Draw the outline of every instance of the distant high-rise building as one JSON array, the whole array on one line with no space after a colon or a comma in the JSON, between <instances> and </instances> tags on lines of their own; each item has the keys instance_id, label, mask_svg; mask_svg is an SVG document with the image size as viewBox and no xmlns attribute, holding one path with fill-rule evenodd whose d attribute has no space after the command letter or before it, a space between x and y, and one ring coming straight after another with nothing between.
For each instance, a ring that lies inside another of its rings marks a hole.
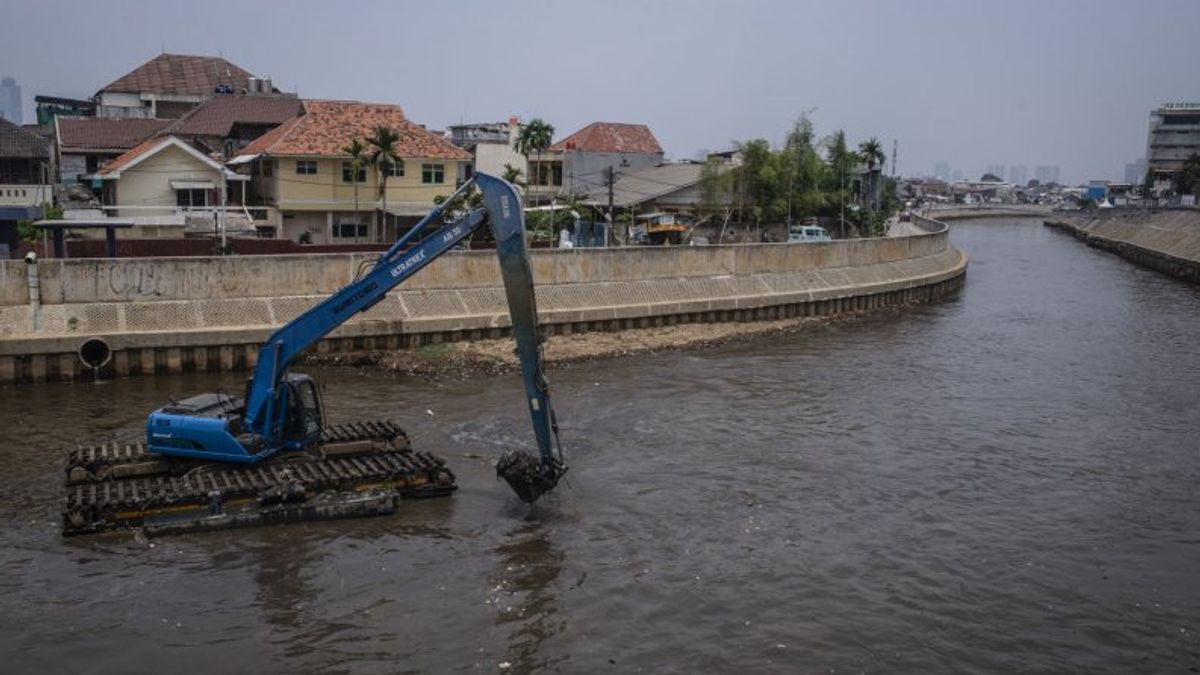
<instances>
[{"instance_id":1,"label":"distant high-rise building","mask_svg":"<svg viewBox=\"0 0 1200 675\"><path fill-rule=\"evenodd\" d=\"M961 181L965 178L962 170L956 169L952 171L951 180L954 181Z\"/></svg>"},{"instance_id":2,"label":"distant high-rise building","mask_svg":"<svg viewBox=\"0 0 1200 675\"><path fill-rule=\"evenodd\" d=\"M1039 165L1035 169L1035 177L1041 184L1052 183L1060 183L1060 166Z\"/></svg>"},{"instance_id":3,"label":"distant high-rise building","mask_svg":"<svg viewBox=\"0 0 1200 675\"><path fill-rule=\"evenodd\" d=\"M1178 103L1166 103L1151 112L1147 145L1147 170L1153 174L1156 182L1170 181L1192 154L1200 154L1200 102L1180 102Z\"/></svg>"},{"instance_id":4,"label":"distant high-rise building","mask_svg":"<svg viewBox=\"0 0 1200 675\"><path fill-rule=\"evenodd\" d=\"M21 89L12 77L5 76L0 82L0 117L19 125L23 123Z\"/></svg>"},{"instance_id":5,"label":"distant high-rise building","mask_svg":"<svg viewBox=\"0 0 1200 675\"><path fill-rule=\"evenodd\" d=\"M935 165L934 176L942 180L949 180L951 177L951 169L949 165L946 161L938 161Z\"/></svg>"},{"instance_id":6,"label":"distant high-rise building","mask_svg":"<svg viewBox=\"0 0 1200 675\"><path fill-rule=\"evenodd\" d=\"M1009 167L1009 182L1014 185L1019 186L1024 186L1027 182L1027 167L1024 165L1013 165Z\"/></svg>"},{"instance_id":7,"label":"distant high-rise building","mask_svg":"<svg viewBox=\"0 0 1200 675\"><path fill-rule=\"evenodd\" d=\"M988 165L986 173L992 174L1002 181L1005 173L1005 166L1002 164L992 164Z\"/></svg>"},{"instance_id":8,"label":"distant high-rise building","mask_svg":"<svg viewBox=\"0 0 1200 675\"><path fill-rule=\"evenodd\" d=\"M1139 159L1134 162L1126 164L1124 174L1125 183L1132 185L1138 185L1142 183L1146 174L1148 165L1146 159Z\"/></svg>"}]
</instances>

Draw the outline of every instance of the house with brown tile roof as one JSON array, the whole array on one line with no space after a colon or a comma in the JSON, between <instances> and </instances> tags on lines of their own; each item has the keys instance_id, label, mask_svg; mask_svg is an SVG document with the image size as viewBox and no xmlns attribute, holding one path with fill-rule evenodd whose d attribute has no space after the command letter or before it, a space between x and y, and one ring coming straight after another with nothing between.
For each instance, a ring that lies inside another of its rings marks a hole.
<instances>
[{"instance_id":1,"label":"house with brown tile roof","mask_svg":"<svg viewBox=\"0 0 1200 675\"><path fill-rule=\"evenodd\" d=\"M171 120L124 118L68 117L62 116L54 118L54 149L59 169L59 182L69 185L88 181L83 177L95 172L106 162L112 160L162 131Z\"/></svg>"},{"instance_id":2,"label":"house with brown tile roof","mask_svg":"<svg viewBox=\"0 0 1200 675\"><path fill-rule=\"evenodd\" d=\"M274 93L268 80L256 77L246 70L221 57L162 53L100 89L94 97L97 105L96 114L102 117L129 117L178 118L199 103L217 94Z\"/></svg>"},{"instance_id":3,"label":"house with brown tile roof","mask_svg":"<svg viewBox=\"0 0 1200 675\"><path fill-rule=\"evenodd\" d=\"M449 195L471 170L471 155L444 138L409 120L399 105L338 101L304 100L303 114L286 122L245 146L231 163L251 177L249 203L268 207L268 225L274 226L279 237L322 243L390 241L430 210L437 195ZM386 215L380 171L368 166L355 172L344 149L354 138L368 139L379 125L396 131L398 160L386 178Z\"/></svg>"},{"instance_id":4,"label":"house with brown tile roof","mask_svg":"<svg viewBox=\"0 0 1200 675\"><path fill-rule=\"evenodd\" d=\"M243 95L233 94L215 96L201 103L176 121L170 123L163 132L183 138L205 152L218 152L231 159L246 145L282 124L302 114L303 102L293 95Z\"/></svg>"},{"instance_id":5,"label":"house with brown tile roof","mask_svg":"<svg viewBox=\"0 0 1200 675\"><path fill-rule=\"evenodd\" d=\"M553 144L546 153L530 157L528 172L529 192L534 201L560 195L587 195L606 185L606 175L610 168L618 178L622 172L632 172L657 166L663 163L664 157L663 149L647 125L642 124L594 122Z\"/></svg>"}]
</instances>

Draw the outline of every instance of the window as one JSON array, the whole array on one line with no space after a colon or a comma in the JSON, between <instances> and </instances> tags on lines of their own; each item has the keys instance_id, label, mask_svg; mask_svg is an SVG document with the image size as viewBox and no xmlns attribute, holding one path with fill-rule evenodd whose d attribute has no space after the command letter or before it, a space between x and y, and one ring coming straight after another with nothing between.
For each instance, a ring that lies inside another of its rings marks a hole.
<instances>
[{"instance_id":1,"label":"window","mask_svg":"<svg viewBox=\"0 0 1200 675\"><path fill-rule=\"evenodd\" d=\"M314 160L296 160L296 174L301 175L317 175L317 162Z\"/></svg>"},{"instance_id":2,"label":"window","mask_svg":"<svg viewBox=\"0 0 1200 675\"><path fill-rule=\"evenodd\" d=\"M266 160L261 163L262 177L267 178L273 177L274 171L274 160Z\"/></svg>"},{"instance_id":3,"label":"window","mask_svg":"<svg viewBox=\"0 0 1200 675\"><path fill-rule=\"evenodd\" d=\"M562 162L536 161L530 163L529 174L534 185L547 186L562 186L563 182L563 167Z\"/></svg>"},{"instance_id":4,"label":"window","mask_svg":"<svg viewBox=\"0 0 1200 675\"><path fill-rule=\"evenodd\" d=\"M207 197L209 191L205 189L181 189L176 191L177 197L177 206L185 208L194 207L204 207L208 205Z\"/></svg>"},{"instance_id":5,"label":"window","mask_svg":"<svg viewBox=\"0 0 1200 675\"><path fill-rule=\"evenodd\" d=\"M342 162L342 181L347 183L354 182L362 183L366 181L366 166L358 166L357 176L353 176L353 168L351 162Z\"/></svg>"},{"instance_id":6,"label":"window","mask_svg":"<svg viewBox=\"0 0 1200 675\"><path fill-rule=\"evenodd\" d=\"M422 169L422 184L440 184L444 183L444 164L423 164Z\"/></svg>"},{"instance_id":7,"label":"window","mask_svg":"<svg viewBox=\"0 0 1200 675\"><path fill-rule=\"evenodd\" d=\"M367 224L361 223L354 223L340 223L333 225L333 238L367 238L369 235L369 228Z\"/></svg>"},{"instance_id":8,"label":"window","mask_svg":"<svg viewBox=\"0 0 1200 675\"><path fill-rule=\"evenodd\" d=\"M388 169L386 175L390 177L403 177L405 174L405 168L403 160L397 159L388 165Z\"/></svg>"}]
</instances>

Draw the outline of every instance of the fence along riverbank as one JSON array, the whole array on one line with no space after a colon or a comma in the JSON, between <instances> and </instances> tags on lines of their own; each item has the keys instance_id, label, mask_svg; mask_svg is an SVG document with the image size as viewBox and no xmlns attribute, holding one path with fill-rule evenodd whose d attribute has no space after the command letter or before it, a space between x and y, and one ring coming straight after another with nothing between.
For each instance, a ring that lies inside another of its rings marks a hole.
<instances>
[{"instance_id":1,"label":"fence along riverbank","mask_svg":"<svg viewBox=\"0 0 1200 675\"><path fill-rule=\"evenodd\" d=\"M23 261L0 261L0 383L91 379L96 373L81 362L80 351L107 351L99 377L251 369L260 345L271 332L345 284L371 257L365 253L293 256L50 260L30 268ZM541 320L547 333L606 331L694 322L742 321L828 315L938 299L960 288L967 263L966 254L950 246L944 223L917 218L922 233L906 237L846 240L822 243L556 250L531 251ZM508 328L508 316L494 251L467 251L443 256L375 307L333 332L316 346L319 353L408 348L440 342L502 337Z\"/></svg>"}]
</instances>

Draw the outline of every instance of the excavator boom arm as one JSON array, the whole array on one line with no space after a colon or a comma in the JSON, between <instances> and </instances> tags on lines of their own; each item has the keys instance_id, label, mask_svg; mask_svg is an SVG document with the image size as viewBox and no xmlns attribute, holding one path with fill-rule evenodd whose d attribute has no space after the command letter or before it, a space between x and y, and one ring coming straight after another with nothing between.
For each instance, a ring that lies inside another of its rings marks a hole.
<instances>
[{"instance_id":1,"label":"excavator boom arm","mask_svg":"<svg viewBox=\"0 0 1200 675\"><path fill-rule=\"evenodd\" d=\"M444 204L467 191L472 183L480 189L485 208L473 210L443 226L409 248L403 248L431 223L445 215L442 205L435 208L384 254L368 272L274 332L261 349L247 396L245 414L246 427L260 438L266 448L278 448L284 416L280 410L280 389L286 377L287 370L296 357L353 316L372 307L390 291L489 221L495 236L501 274L512 323L528 407L538 449L537 459L518 453L507 453L497 470L527 502L554 486L566 468L552 444L557 428L544 369L535 294L519 194L507 181L479 172Z\"/></svg>"}]
</instances>

